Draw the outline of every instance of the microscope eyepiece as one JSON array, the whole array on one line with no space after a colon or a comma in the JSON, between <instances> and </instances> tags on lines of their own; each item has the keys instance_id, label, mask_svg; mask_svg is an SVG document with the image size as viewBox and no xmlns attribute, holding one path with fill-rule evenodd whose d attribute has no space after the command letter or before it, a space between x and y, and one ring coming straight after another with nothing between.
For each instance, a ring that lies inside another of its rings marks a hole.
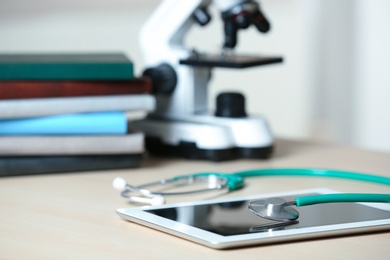
<instances>
[{"instance_id":1,"label":"microscope eyepiece","mask_svg":"<svg viewBox=\"0 0 390 260\"><path fill-rule=\"evenodd\" d=\"M224 26L224 31L225 37L224 48L232 49L236 46L237 42L237 33L238 29L237 26L234 21L225 21Z\"/></svg>"},{"instance_id":2,"label":"microscope eyepiece","mask_svg":"<svg viewBox=\"0 0 390 260\"><path fill-rule=\"evenodd\" d=\"M251 18L248 14L247 12L242 12L238 14L237 14L234 19L237 24L239 28L244 29L248 28L251 24Z\"/></svg>"},{"instance_id":3,"label":"microscope eyepiece","mask_svg":"<svg viewBox=\"0 0 390 260\"><path fill-rule=\"evenodd\" d=\"M266 33L267 32L270 30L270 24L263 14L260 10L258 10L255 15L252 22L260 32Z\"/></svg>"},{"instance_id":4,"label":"microscope eyepiece","mask_svg":"<svg viewBox=\"0 0 390 260\"><path fill-rule=\"evenodd\" d=\"M246 1L241 3L222 13L222 16L224 23L225 38L224 47L225 48L233 49L237 43L237 34L239 29L247 29L252 23L257 29L257 30L264 33L270 31L270 24L261 11L259 4L253 1Z\"/></svg>"}]
</instances>

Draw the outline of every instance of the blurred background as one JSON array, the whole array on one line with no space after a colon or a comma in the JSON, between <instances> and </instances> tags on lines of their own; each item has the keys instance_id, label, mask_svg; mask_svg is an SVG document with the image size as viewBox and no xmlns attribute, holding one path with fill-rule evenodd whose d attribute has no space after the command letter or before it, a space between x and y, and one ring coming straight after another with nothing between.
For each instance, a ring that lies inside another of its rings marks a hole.
<instances>
[{"instance_id":1,"label":"blurred background","mask_svg":"<svg viewBox=\"0 0 390 260\"><path fill-rule=\"evenodd\" d=\"M380 151L390 151L390 0L261 0L262 9L271 22L272 30L267 34L259 34L254 27L240 33L236 53L282 55L285 63L241 70L225 69L215 69L209 89L210 109L214 109L216 95L223 91L241 91L247 98L247 111L252 114L263 114L269 121L272 129L277 137L301 140L312 140L328 142L338 142ZM0 53L81 52L123 52L134 62L136 75L141 75L144 68L138 40L139 31L158 4L159 0L0 0ZM218 52L222 43L222 23L218 11L212 7L213 20L207 27L201 28L195 25L186 37L186 45L200 51Z\"/></svg>"}]
</instances>

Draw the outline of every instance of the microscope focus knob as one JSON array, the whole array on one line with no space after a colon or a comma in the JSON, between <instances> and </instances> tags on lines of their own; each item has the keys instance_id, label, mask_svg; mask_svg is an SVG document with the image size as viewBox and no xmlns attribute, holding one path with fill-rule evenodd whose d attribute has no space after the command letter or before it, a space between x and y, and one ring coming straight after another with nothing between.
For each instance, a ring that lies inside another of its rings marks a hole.
<instances>
[{"instance_id":1,"label":"microscope focus knob","mask_svg":"<svg viewBox=\"0 0 390 260\"><path fill-rule=\"evenodd\" d=\"M172 66L166 63L163 63L158 66L150 68L148 68L143 72L143 76L146 76L151 78L152 79L152 83L153 93L156 94L171 94L174 90L176 86L177 82L177 76L175 71Z\"/></svg>"},{"instance_id":2,"label":"microscope focus knob","mask_svg":"<svg viewBox=\"0 0 390 260\"><path fill-rule=\"evenodd\" d=\"M247 115L245 109L245 98L241 93L233 92L224 92L226 93L222 93L217 96L216 107L217 107L216 111L215 116L220 117L237 118L242 117L246 117Z\"/></svg>"}]
</instances>

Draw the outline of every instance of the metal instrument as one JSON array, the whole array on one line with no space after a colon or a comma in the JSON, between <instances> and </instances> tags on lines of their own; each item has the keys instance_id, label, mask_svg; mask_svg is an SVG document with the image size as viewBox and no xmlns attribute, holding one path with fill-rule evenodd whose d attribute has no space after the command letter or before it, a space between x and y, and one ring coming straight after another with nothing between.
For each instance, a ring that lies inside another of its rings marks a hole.
<instances>
[{"instance_id":1,"label":"metal instrument","mask_svg":"<svg viewBox=\"0 0 390 260\"><path fill-rule=\"evenodd\" d=\"M214 161L228 160L238 158L267 158L271 156L274 143L274 139L266 119L261 116L248 116L245 110L245 97L239 92L220 93L217 98L217 108L215 113L209 111L208 102L208 84L210 80L212 68L220 68L239 69L283 62L282 58L259 55L237 55L232 52L238 42L238 31L247 29L251 24L260 32L266 32L270 29L270 25L258 2L253 0L163 0L158 6L141 30L140 39L140 46L144 57L145 69L143 74L152 79L153 93L156 99L156 110L144 119L131 122L146 135L146 149L153 154L171 155L196 159L206 159ZM222 29L224 38L220 53L212 54L205 53L185 46L184 39L192 26L196 25L205 26L210 22L211 16L208 10L212 3L219 10L224 25Z\"/></svg>"},{"instance_id":2,"label":"metal instrument","mask_svg":"<svg viewBox=\"0 0 390 260\"><path fill-rule=\"evenodd\" d=\"M325 177L349 179L388 185L390 185L390 178L376 175L343 171L320 169L292 168L276 168L274 169L260 169L244 171L229 174L210 172L198 173L178 176L168 179L164 179L136 186L127 183L123 178L117 177L113 182L114 188L120 190L122 196L132 202L148 204L152 205L165 204L165 196L173 196L191 194L214 191L222 191L231 192L245 187L245 178L268 176L306 176ZM308 196L296 198L295 201L287 202L281 198L272 198L265 200L251 202L248 206L250 211L257 215L271 220L287 222L298 219L299 215L298 211L290 207L293 206L304 206L322 203L341 202L390 202L390 194L344 194L331 194L312 196ZM183 189L178 192L171 192L170 189L179 187ZM197 188L197 184L204 184L201 188ZM154 188L157 190L150 190Z\"/></svg>"},{"instance_id":3,"label":"metal instrument","mask_svg":"<svg viewBox=\"0 0 390 260\"><path fill-rule=\"evenodd\" d=\"M288 222L296 220L299 218L299 212L290 206L298 206L296 207L305 206L325 203L348 202L363 202L382 203L386 203L390 202L390 194L368 194L356 193L358 194L350 193L342 193L340 194L330 194L311 196L298 197L293 201L287 201L282 198L271 198L264 200L253 201L249 203L248 207L251 212L263 218L275 221L282 222Z\"/></svg>"}]
</instances>

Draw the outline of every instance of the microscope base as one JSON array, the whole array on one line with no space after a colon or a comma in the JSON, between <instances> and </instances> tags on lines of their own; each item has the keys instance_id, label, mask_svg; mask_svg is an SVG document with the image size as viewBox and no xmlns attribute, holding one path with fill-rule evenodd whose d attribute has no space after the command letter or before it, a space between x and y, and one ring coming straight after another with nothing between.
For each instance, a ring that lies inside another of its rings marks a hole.
<instances>
[{"instance_id":1,"label":"microscope base","mask_svg":"<svg viewBox=\"0 0 390 260\"><path fill-rule=\"evenodd\" d=\"M201 116L192 116L190 119L182 120L155 119L149 118L142 120L134 121L133 125L144 132L146 137L146 149L151 155L176 156L191 159L204 159L214 161L221 161L241 158L260 159L266 159L270 157L273 151L273 140L266 122L263 118L222 118L206 115Z\"/></svg>"},{"instance_id":2,"label":"microscope base","mask_svg":"<svg viewBox=\"0 0 390 260\"><path fill-rule=\"evenodd\" d=\"M217 162L242 158L253 159L269 159L273 151L273 146L271 146L260 148L238 148L240 147L221 149L201 149L197 148L195 143L182 141L177 145L169 145L165 144L158 138L150 137L146 137L146 149L149 153L153 155L162 156L183 157L189 159L204 159Z\"/></svg>"}]
</instances>

